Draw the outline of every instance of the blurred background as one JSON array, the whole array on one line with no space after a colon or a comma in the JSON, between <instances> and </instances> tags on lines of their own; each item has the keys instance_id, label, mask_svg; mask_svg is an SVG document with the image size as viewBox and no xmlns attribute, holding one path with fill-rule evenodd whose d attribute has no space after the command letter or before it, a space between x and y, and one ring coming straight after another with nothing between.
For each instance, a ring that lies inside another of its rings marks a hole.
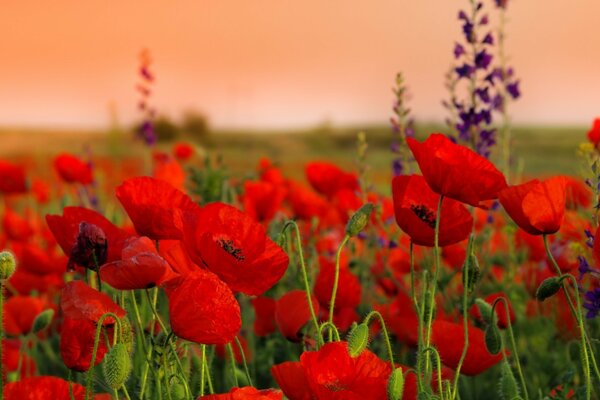
<instances>
[{"instance_id":1,"label":"blurred background","mask_svg":"<svg viewBox=\"0 0 600 400\"><path fill-rule=\"evenodd\" d=\"M24 0L0 5L0 55L0 157L28 157L66 150L78 154L87 146L97 154L118 157L134 156L143 144L127 144L145 114L139 108L140 52L148 49L148 66L153 75L148 100L154 111L160 149L182 140L221 155L233 169L253 168L260 156L269 156L293 171L307 159L325 158L350 167L354 161L356 134L364 130L369 146L369 163L375 171L389 171L393 94L396 72L402 72L409 92L409 104L418 134L443 131L447 111L440 102L448 96L443 79L453 61L453 48L462 38L458 10L470 8L468 0L399 1L318 0L292 1L270 0L236 1L123 1L119 2L62 0L47 2ZM526 173L578 172L574 160L577 143L583 141L592 121L600 112L600 36L597 31L600 1L580 0L576 4L557 0L508 0L505 50L518 76L522 96L510 106L515 152ZM486 1L494 29L494 0Z\"/></svg>"}]
</instances>

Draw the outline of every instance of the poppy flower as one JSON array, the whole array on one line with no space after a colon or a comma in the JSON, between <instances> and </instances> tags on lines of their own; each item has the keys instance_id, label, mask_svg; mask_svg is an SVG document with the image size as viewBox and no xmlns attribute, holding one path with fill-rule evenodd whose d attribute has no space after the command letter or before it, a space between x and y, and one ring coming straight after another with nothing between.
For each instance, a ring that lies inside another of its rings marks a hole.
<instances>
[{"instance_id":1,"label":"poppy flower","mask_svg":"<svg viewBox=\"0 0 600 400\"><path fill-rule=\"evenodd\" d=\"M63 181L70 183L78 183L85 185L92 183L93 179L91 166L70 154L64 153L57 156L54 160L54 165L55 169Z\"/></svg>"},{"instance_id":2,"label":"poppy flower","mask_svg":"<svg viewBox=\"0 0 600 400\"><path fill-rule=\"evenodd\" d=\"M194 218L186 219L184 226L184 242L191 257L197 265L203 265L218 276L222 280L234 291L238 291L250 295L259 295L263 293L280 280L288 267L289 259L286 253L268 237L264 227L247 214L242 212L234 207L223 203L211 203L199 211Z\"/></svg>"},{"instance_id":3,"label":"poppy flower","mask_svg":"<svg viewBox=\"0 0 600 400\"><path fill-rule=\"evenodd\" d=\"M178 160L185 161L189 160L194 154L194 149L191 145L187 143L182 142L180 143L176 143L174 146L173 150L173 154Z\"/></svg>"},{"instance_id":4,"label":"poppy flower","mask_svg":"<svg viewBox=\"0 0 600 400\"><path fill-rule=\"evenodd\" d=\"M252 181L244 181L244 193L242 197L242 203L244 207L244 211L260 222L269 222L279 210L286 196L287 192L283 186L261 181L254 182Z\"/></svg>"},{"instance_id":5,"label":"poppy flower","mask_svg":"<svg viewBox=\"0 0 600 400\"><path fill-rule=\"evenodd\" d=\"M253 387L248 386L243 388L236 387L232 388L229 393L223 394L217 394L201 396L197 400L272 400L283 400L283 394L280 390L270 389L259 390Z\"/></svg>"},{"instance_id":6,"label":"poppy flower","mask_svg":"<svg viewBox=\"0 0 600 400\"><path fill-rule=\"evenodd\" d=\"M116 196L123 206L134 225L137 232L140 236L146 236L154 240L165 239L181 239L182 220L184 213L197 211L200 207L188 196L165 181L149 177L136 177L124 181L116 190Z\"/></svg>"},{"instance_id":7,"label":"poppy flower","mask_svg":"<svg viewBox=\"0 0 600 400\"><path fill-rule=\"evenodd\" d=\"M183 243L178 240L160 240L159 252L160 256L164 258L176 274L185 276L190 274L201 268L194 263L185 249Z\"/></svg>"},{"instance_id":8,"label":"poppy flower","mask_svg":"<svg viewBox=\"0 0 600 400\"><path fill-rule=\"evenodd\" d=\"M26 193L28 188L27 187L26 173L24 167L13 164L5 160L0 160L0 193L9 194L13 194Z\"/></svg>"},{"instance_id":9,"label":"poppy flower","mask_svg":"<svg viewBox=\"0 0 600 400\"><path fill-rule=\"evenodd\" d=\"M434 246L435 238L435 227L437 210L440 196L430 189L424 177L417 175L402 175L394 178L392 182L393 197L396 221L400 228L409 235L414 244L425 246ZM439 246L445 246L457 243L466 239L472 231L473 219L465 206L451 198L445 198L442 203L439 231Z\"/></svg>"},{"instance_id":10,"label":"poppy flower","mask_svg":"<svg viewBox=\"0 0 600 400\"><path fill-rule=\"evenodd\" d=\"M51 193L50 187L46 182L40 179L33 179L31 186L31 190L36 200L40 204L47 204L50 199L50 191Z\"/></svg>"},{"instance_id":11,"label":"poppy flower","mask_svg":"<svg viewBox=\"0 0 600 400\"><path fill-rule=\"evenodd\" d=\"M82 372L89 370L91 362L97 327L96 323L92 321L84 319L74 319L65 317L61 325L60 342L60 351L61 357L66 367L75 371ZM107 339L112 343L113 333L104 328L104 330L99 341L94 366L100 364L108 350Z\"/></svg>"},{"instance_id":12,"label":"poppy flower","mask_svg":"<svg viewBox=\"0 0 600 400\"><path fill-rule=\"evenodd\" d=\"M37 376L23 379L19 381L5 384L4 389L4 400L68 400L71 398L69 394L69 382L60 378L52 376ZM71 383L71 386L75 400L84 400L86 391L85 386L75 383ZM93 400L108 400L112 397L106 394L95 394Z\"/></svg>"},{"instance_id":13,"label":"poppy flower","mask_svg":"<svg viewBox=\"0 0 600 400\"><path fill-rule=\"evenodd\" d=\"M240 308L230 288L214 274L206 270L198 269L199 270L184 277L174 279L165 284L169 305L169 312L171 327L175 335L183 339L202 344L223 344L231 342L238 333L241 327L241 319Z\"/></svg>"},{"instance_id":14,"label":"poppy flower","mask_svg":"<svg viewBox=\"0 0 600 400\"><path fill-rule=\"evenodd\" d=\"M335 304L335 308L356 307L360 304L362 288L358 279L350 270L348 266L348 261L346 256L341 256L338 284ZM321 256L319 260L320 269L314 285L314 292L316 297L321 305L329 307L331 298L335 275L335 262L326 258Z\"/></svg>"},{"instance_id":15,"label":"poppy flower","mask_svg":"<svg viewBox=\"0 0 600 400\"><path fill-rule=\"evenodd\" d=\"M60 304L61 310L67 318L88 320L97 323L105 313L110 312L121 318L125 316L126 312L107 295L92 288L81 281L77 280L67 283L62 290ZM103 322L103 326L115 324L113 317L106 317Z\"/></svg>"},{"instance_id":16,"label":"poppy flower","mask_svg":"<svg viewBox=\"0 0 600 400\"><path fill-rule=\"evenodd\" d=\"M186 177L185 172L179 162L178 162L172 157L166 153L158 152L154 152L153 157L154 164L153 166L152 175L154 178L167 183L177 190L184 191L185 181Z\"/></svg>"},{"instance_id":17,"label":"poppy flower","mask_svg":"<svg viewBox=\"0 0 600 400\"><path fill-rule=\"evenodd\" d=\"M437 320L433 323L431 339L440 356L442 363L451 368L456 369L459 363L462 353L464 345L464 329L462 324L441 320ZM461 373L465 375L472 376L480 374L501 361L503 356L501 352L495 355L490 354L485 346L484 332L477 328L469 326L468 331L468 347L466 356L461 369Z\"/></svg>"},{"instance_id":18,"label":"poppy flower","mask_svg":"<svg viewBox=\"0 0 600 400\"><path fill-rule=\"evenodd\" d=\"M5 210L2 220L2 226L6 235L10 240L17 241L27 241L31 237L34 232L33 228L28 220L18 214L9 208L7 207Z\"/></svg>"},{"instance_id":19,"label":"poppy flower","mask_svg":"<svg viewBox=\"0 0 600 400\"><path fill-rule=\"evenodd\" d=\"M319 351L304 352L300 358L300 363L304 371L311 392L316 398L325 400L334 399L357 400L379 400L387 398L386 392L388 379L391 372L390 364L380 359L369 350L365 350L358 356L353 358L349 355L347 342L333 342L325 344Z\"/></svg>"},{"instance_id":20,"label":"poppy flower","mask_svg":"<svg viewBox=\"0 0 600 400\"><path fill-rule=\"evenodd\" d=\"M500 301L496 306L495 312L497 319L497 324L500 329L506 329L508 326L508 317L503 302ZM484 300L491 306L497 298L503 297L507 300L508 304L510 323L514 325L516 317L513 309L511 303L504 293L498 292L500 293L494 293L486 296ZM482 321L482 317L478 305L473 305L470 311L472 316L474 316L477 320Z\"/></svg>"},{"instance_id":21,"label":"poppy flower","mask_svg":"<svg viewBox=\"0 0 600 400\"><path fill-rule=\"evenodd\" d=\"M588 140L596 146L600 145L600 118L596 118L593 122L592 128L589 130L587 134Z\"/></svg>"},{"instance_id":22,"label":"poppy flower","mask_svg":"<svg viewBox=\"0 0 600 400\"><path fill-rule=\"evenodd\" d=\"M359 189L359 184L357 176L352 173L347 173L334 164L326 161L315 161L307 164L305 168L305 172L307 179L313 188L318 192L328 197L332 197L338 190L347 189L353 191Z\"/></svg>"},{"instance_id":23,"label":"poppy flower","mask_svg":"<svg viewBox=\"0 0 600 400\"><path fill-rule=\"evenodd\" d=\"M15 336L26 335L30 333L34 321L37 316L48 307L46 302L40 298L29 296L14 296L5 301L3 308L4 327L6 335Z\"/></svg>"},{"instance_id":24,"label":"poppy flower","mask_svg":"<svg viewBox=\"0 0 600 400\"><path fill-rule=\"evenodd\" d=\"M502 205L513 221L522 229L532 235L552 234L557 232L560 228L565 214L566 198L566 188L567 180L563 177L559 176L543 181L533 180L523 184L508 187L499 193L499 199Z\"/></svg>"},{"instance_id":25,"label":"poppy flower","mask_svg":"<svg viewBox=\"0 0 600 400\"><path fill-rule=\"evenodd\" d=\"M411 299L407 294L402 291L398 291L396 299L391 303L376 307L383 316L389 329L397 338L401 342L411 346L416 346L418 343L418 317Z\"/></svg>"},{"instance_id":26,"label":"poppy flower","mask_svg":"<svg viewBox=\"0 0 600 400\"><path fill-rule=\"evenodd\" d=\"M77 243L77 239L80 232L80 225L84 222L96 226L102 231L106 238L106 245L107 249L106 258L106 262L112 262L120 259L121 255L121 251L125 240L129 235L124 231L113 224L103 216L95 211L81 207L64 207L62 216L56 215L46 215L46 221L49 228L65 255L70 256ZM84 250L86 246L82 246L80 251ZM86 265L91 260L85 260Z\"/></svg>"},{"instance_id":27,"label":"poppy flower","mask_svg":"<svg viewBox=\"0 0 600 400\"><path fill-rule=\"evenodd\" d=\"M129 238L123 247L121 260L106 264L100 269L100 274L101 278L115 289L124 290L144 289L154 287L176 276L168 263L159 255L153 242L148 237L141 237L139 238Z\"/></svg>"},{"instance_id":28,"label":"poppy flower","mask_svg":"<svg viewBox=\"0 0 600 400\"><path fill-rule=\"evenodd\" d=\"M253 326L255 335L259 337L263 337L275 332L276 328L275 321L275 315L276 303L274 299L267 297L258 297L251 300L251 302L255 312L255 317Z\"/></svg>"},{"instance_id":29,"label":"poppy flower","mask_svg":"<svg viewBox=\"0 0 600 400\"><path fill-rule=\"evenodd\" d=\"M566 188L567 194L567 208L575 210L579 208L584 209L590 207L592 199L592 194L589 187L585 183L578 179L571 177L565 177L567 180Z\"/></svg>"},{"instance_id":30,"label":"poppy flower","mask_svg":"<svg viewBox=\"0 0 600 400\"><path fill-rule=\"evenodd\" d=\"M276 303L275 310L275 319L277 326L282 334L289 340L295 342L299 342L302 338L300 332L303 326L307 324L311 319L311 314L305 291L299 290L292 290L279 298ZM319 303L314 296L311 298L315 314L319 313Z\"/></svg>"},{"instance_id":31,"label":"poppy flower","mask_svg":"<svg viewBox=\"0 0 600 400\"><path fill-rule=\"evenodd\" d=\"M271 368L271 374L285 395L290 400L313 400L314 398L309 388L307 378L301 363L298 361L294 362L288 361L280 364L273 365Z\"/></svg>"},{"instance_id":32,"label":"poppy flower","mask_svg":"<svg viewBox=\"0 0 600 400\"><path fill-rule=\"evenodd\" d=\"M497 199L499 191L505 188L507 184L504 176L491 162L466 147L454 143L442 134L435 133L430 135L425 141L421 143L412 138L408 138L407 142L420 168L421 172L431 189L438 194L477 207L482 206L481 201Z\"/></svg>"},{"instance_id":33,"label":"poppy flower","mask_svg":"<svg viewBox=\"0 0 600 400\"><path fill-rule=\"evenodd\" d=\"M34 243L27 243L22 245L18 259L19 259L19 269L23 270L27 272L41 276L49 274L60 274L61 276L64 271L64 266L66 262L66 258L62 255L58 256Z\"/></svg>"},{"instance_id":34,"label":"poppy flower","mask_svg":"<svg viewBox=\"0 0 600 400\"><path fill-rule=\"evenodd\" d=\"M267 158L262 157L259 161L257 171L261 181L265 182L269 182L276 185L285 185L286 180L279 168L278 168Z\"/></svg>"},{"instance_id":35,"label":"poppy flower","mask_svg":"<svg viewBox=\"0 0 600 400\"><path fill-rule=\"evenodd\" d=\"M317 193L311 189L301 184L293 182L290 182L288 186L288 199L292 208L292 213L297 219L310 221L315 217L321 217L327 210L329 206L327 201Z\"/></svg>"}]
</instances>

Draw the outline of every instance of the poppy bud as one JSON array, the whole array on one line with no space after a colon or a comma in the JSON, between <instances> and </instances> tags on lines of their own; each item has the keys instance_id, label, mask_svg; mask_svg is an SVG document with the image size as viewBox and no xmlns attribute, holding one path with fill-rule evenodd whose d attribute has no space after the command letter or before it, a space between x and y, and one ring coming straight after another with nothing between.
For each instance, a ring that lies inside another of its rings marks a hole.
<instances>
[{"instance_id":1,"label":"poppy bud","mask_svg":"<svg viewBox=\"0 0 600 400\"><path fill-rule=\"evenodd\" d=\"M34 320L32 327L32 332L37 333L47 328L51 323L55 313L53 309L47 309L38 314Z\"/></svg>"},{"instance_id":2,"label":"poppy bud","mask_svg":"<svg viewBox=\"0 0 600 400\"><path fill-rule=\"evenodd\" d=\"M75 244L72 249L70 255L69 262L70 266L74 263L89 269L95 270L106 262L108 253L108 246L107 238L104 231L96 225L85 222L79 223L79 230Z\"/></svg>"},{"instance_id":3,"label":"poppy bud","mask_svg":"<svg viewBox=\"0 0 600 400\"><path fill-rule=\"evenodd\" d=\"M404 387L404 377L403 372L401 368L395 368L390 375L387 387L388 400L402 400Z\"/></svg>"},{"instance_id":4,"label":"poppy bud","mask_svg":"<svg viewBox=\"0 0 600 400\"><path fill-rule=\"evenodd\" d=\"M349 334L348 341L348 350L351 357L354 358L358 356L368 347L369 341L369 329L367 324L361 323L353 327Z\"/></svg>"},{"instance_id":5,"label":"poppy bud","mask_svg":"<svg viewBox=\"0 0 600 400\"><path fill-rule=\"evenodd\" d=\"M2 251L0 254L0 280L5 280L11 277L14 272L16 268L16 261L14 256L11 252L7 251Z\"/></svg>"},{"instance_id":6,"label":"poppy bud","mask_svg":"<svg viewBox=\"0 0 600 400\"><path fill-rule=\"evenodd\" d=\"M170 382L168 386L163 388L163 399L180 400L185 400L186 398L185 388L179 381L175 380L176 381Z\"/></svg>"},{"instance_id":7,"label":"poppy bud","mask_svg":"<svg viewBox=\"0 0 600 400\"><path fill-rule=\"evenodd\" d=\"M111 349L105 357L103 365L103 370L106 382L112 389L118 389L126 382L132 367L130 358L124 343L116 343Z\"/></svg>"},{"instance_id":8,"label":"poppy bud","mask_svg":"<svg viewBox=\"0 0 600 400\"><path fill-rule=\"evenodd\" d=\"M510 366L505 360L502 364L502 368L501 377L499 383L499 394L501 399L507 400L511 400L516 398L520 398L519 389L517 383Z\"/></svg>"},{"instance_id":9,"label":"poppy bud","mask_svg":"<svg viewBox=\"0 0 600 400\"><path fill-rule=\"evenodd\" d=\"M369 220L370 215L373 211L374 207L372 203L366 203L354 213L348 222L346 226L346 234L350 236L355 236L365 228Z\"/></svg>"},{"instance_id":10,"label":"poppy bud","mask_svg":"<svg viewBox=\"0 0 600 400\"><path fill-rule=\"evenodd\" d=\"M484 300L478 297L475 301L483 320L486 324L491 324L493 316L492 315L492 306Z\"/></svg>"},{"instance_id":11,"label":"poppy bud","mask_svg":"<svg viewBox=\"0 0 600 400\"><path fill-rule=\"evenodd\" d=\"M543 301L557 293L561 287L561 280L557 277L551 277L546 279L541 283L536 292L536 297L538 301Z\"/></svg>"},{"instance_id":12,"label":"poppy bud","mask_svg":"<svg viewBox=\"0 0 600 400\"><path fill-rule=\"evenodd\" d=\"M480 277L480 270L478 260L474 254L470 254L465 262L463 266L462 275L463 284L466 290L470 293L474 290L474 287ZM468 267L468 271L466 270Z\"/></svg>"},{"instance_id":13,"label":"poppy bud","mask_svg":"<svg viewBox=\"0 0 600 400\"><path fill-rule=\"evenodd\" d=\"M284 248L286 245L287 241L287 237L285 232L282 232L278 234L274 241L279 247Z\"/></svg>"},{"instance_id":14,"label":"poppy bud","mask_svg":"<svg viewBox=\"0 0 600 400\"><path fill-rule=\"evenodd\" d=\"M134 333L133 328L130 321L126 315L120 319L121 325L121 341L126 347L129 354L131 354L133 350L135 342L134 341L135 337Z\"/></svg>"},{"instance_id":15,"label":"poppy bud","mask_svg":"<svg viewBox=\"0 0 600 400\"><path fill-rule=\"evenodd\" d=\"M487 349L492 355L496 355L501 351L502 345L502 341L499 330L495 324L491 324L486 327L485 332L485 344Z\"/></svg>"}]
</instances>

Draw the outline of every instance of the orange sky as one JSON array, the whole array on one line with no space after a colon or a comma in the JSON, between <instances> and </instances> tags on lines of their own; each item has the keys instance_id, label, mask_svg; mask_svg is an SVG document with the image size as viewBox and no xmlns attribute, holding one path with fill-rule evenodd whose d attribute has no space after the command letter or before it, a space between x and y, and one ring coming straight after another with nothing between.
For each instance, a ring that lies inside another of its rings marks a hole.
<instances>
[{"instance_id":1,"label":"orange sky","mask_svg":"<svg viewBox=\"0 0 600 400\"><path fill-rule=\"evenodd\" d=\"M305 127L328 120L336 124L387 121L390 115L391 89L396 71L404 71L413 97L411 104L417 118L425 120L442 120L446 113L439 103L445 95L442 78L449 65L453 44L460 34L457 11L468 4L468 0L297 0L137 0L51 0L3 0L0 9L0 125L71 126L107 126L109 102L115 103L121 122L130 122L137 118L135 91L137 56L142 47L148 46L155 60L154 69L158 77L153 103L160 111L177 117L186 107L204 110L217 127ZM593 117L600 115L600 0L514 0L510 2L508 50L522 82L523 98L513 105L514 121L520 123L590 123Z\"/></svg>"}]
</instances>

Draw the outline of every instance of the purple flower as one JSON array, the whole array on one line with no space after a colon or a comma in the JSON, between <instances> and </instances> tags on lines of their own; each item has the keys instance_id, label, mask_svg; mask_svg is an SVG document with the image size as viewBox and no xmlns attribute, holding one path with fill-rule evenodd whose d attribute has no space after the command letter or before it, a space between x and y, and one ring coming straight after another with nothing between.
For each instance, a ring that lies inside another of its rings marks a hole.
<instances>
[{"instance_id":1,"label":"purple flower","mask_svg":"<svg viewBox=\"0 0 600 400\"><path fill-rule=\"evenodd\" d=\"M506 8L507 6L508 0L495 0L496 6L499 8Z\"/></svg>"},{"instance_id":2,"label":"purple flower","mask_svg":"<svg viewBox=\"0 0 600 400\"><path fill-rule=\"evenodd\" d=\"M490 88L486 87L484 88L477 88L476 91L477 96L485 103L489 103L490 102L490 98L488 90Z\"/></svg>"},{"instance_id":3,"label":"purple flower","mask_svg":"<svg viewBox=\"0 0 600 400\"><path fill-rule=\"evenodd\" d=\"M578 280L580 281L583 277L586 274L593 271L590 267L588 262L587 262L586 258L581 255L577 257L579 261L579 265L578 269L579 273Z\"/></svg>"},{"instance_id":4,"label":"purple flower","mask_svg":"<svg viewBox=\"0 0 600 400\"><path fill-rule=\"evenodd\" d=\"M583 305L588 311L585 318L590 319L595 318L600 312L600 288L596 288L585 293L585 301Z\"/></svg>"},{"instance_id":5,"label":"purple flower","mask_svg":"<svg viewBox=\"0 0 600 400\"><path fill-rule=\"evenodd\" d=\"M487 69L493 58L494 57L490 54L484 49L478 53L477 54L475 58L475 64L476 68L483 69Z\"/></svg>"},{"instance_id":6,"label":"purple flower","mask_svg":"<svg viewBox=\"0 0 600 400\"><path fill-rule=\"evenodd\" d=\"M396 176L402 175L403 169L403 165L401 160L399 159L395 159L392 161L392 165L393 175Z\"/></svg>"},{"instance_id":7,"label":"purple flower","mask_svg":"<svg viewBox=\"0 0 600 400\"><path fill-rule=\"evenodd\" d=\"M475 41L474 28L473 24L471 22L467 21L463 24L463 25L462 29L465 37L468 43L472 43Z\"/></svg>"},{"instance_id":8,"label":"purple flower","mask_svg":"<svg viewBox=\"0 0 600 400\"><path fill-rule=\"evenodd\" d=\"M397 248L398 246L398 244L394 241L390 240L388 244L388 248L391 249Z\"/></svg>"},{"instance_id":9,"label":"purple flower","mask_svg":"<svg viewBox=\"0 0 600 400\"><path fill-rule=\"evenodd\" d=\"M481 19L479 23L481 25L487 25L489 21L488 15L484 15Z\"/></svg>"},{"instance_id":10,"label":"purple flower","mask_svg":"<svg viewBox=\"0 0 600 400\"><path fill-rule=\"evenodd\" d=\"M493 35L490 33L488 33L484 38L482 41L482 43L490 45L493 45L494 43Z\"/></svg>"},{"instance_id":11,"label":"purple flower","mask_svg":"<svg viewBox=\"0 0 600 400\"><path fill-rule=\"evenodd\" d=\"M455 72L457 73L459 78L470 78L475 69L474 67L468 64L463 64L462 66L455 68Z\"/></svg>"},{"instance_id":12,"label":"purple flower","mask_svg":"<svg viewBox=\"0 0 600 400\"><path fill-rule=\"evenodd\" d=\"M462 11L459 11L458 18L459 20L463 19L462 20L468 21L468 17L466 13L465 12L461 10Z\"/></svg>"},{"instance_id":13,"label":"purple flower","mask_svg":"<svg viewBox=\"0 0 600 400\"><path fill-rule=\"evenodd\" d=\"M463 46L461 44L457 43L456 44L454 50L454 56L455 58L459 58L461 55L465 54L465 50Z\"/></svg>"},{"instance_id":14,"label":"purple flower","mask_svg":"<svg viewBox=\"0 0 600 400\"><path fill-rule=\"evenodd\" d=\"M519 80L515 81L506 85L506 89L507 91L513 99L516 99L520 97Z\"/></svg>"}]
</instances>

